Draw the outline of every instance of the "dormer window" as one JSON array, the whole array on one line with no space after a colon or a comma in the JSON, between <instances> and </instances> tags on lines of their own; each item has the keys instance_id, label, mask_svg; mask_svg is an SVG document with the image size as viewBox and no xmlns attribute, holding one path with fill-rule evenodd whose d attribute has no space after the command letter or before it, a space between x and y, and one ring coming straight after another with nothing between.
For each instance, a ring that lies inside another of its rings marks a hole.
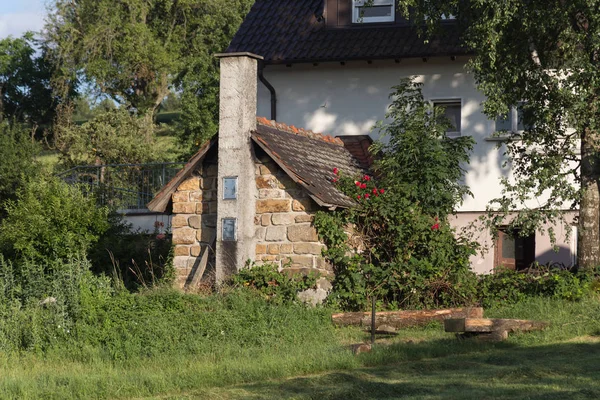
<instances>
[{"instance_id":1,"label":"dormer window","mask_svg":"<svg viewBox=\"0 0 600 400\"><path fill-rule=\"evenodd\" d=\"M352 23L372 23L395 22L395 0L352 0Z\"/></svg>"}]
</instances>

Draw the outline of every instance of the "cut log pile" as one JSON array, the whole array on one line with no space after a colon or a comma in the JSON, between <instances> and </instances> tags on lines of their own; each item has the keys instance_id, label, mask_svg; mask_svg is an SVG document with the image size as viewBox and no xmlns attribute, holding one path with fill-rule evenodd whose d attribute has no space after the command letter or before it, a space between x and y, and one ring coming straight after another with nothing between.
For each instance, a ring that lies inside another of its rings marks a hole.
<instances>
[{"instance_id":1,"label":"cut log pile","mask_svg":"<svg viewBox=\"0 0 600 400\"><path fill-rule=\"evenodd\" d=\"M376 328L383 326L391 327L395 329L426 325L433 321L443 321L449 318L483 318L483 308L479 307L470 307L468 308L462 308L435 310L419 310L405 311L377 312L375 323ZM332 320L335 325L340 326L362 326L370 328L371 322L371 312L351 312L349 313L341 313L332 315Z\"/></svg>"},{"instance_id":2,"label":"cut log pile","mask_svg":"<svg viewBox=\"0 0 600 400\"><path fill-rule=\"evenodd\" d=\"M511 319L496 319L474 318L457 318L455 319L446 319L444 322L445 331L462 334L462 337L476 337L480 340L493 341L502 341L508 338L508 334L514 332L523 332L545 329L549 324L545 322L539 321Z\"/></svg>"}]
</instances>

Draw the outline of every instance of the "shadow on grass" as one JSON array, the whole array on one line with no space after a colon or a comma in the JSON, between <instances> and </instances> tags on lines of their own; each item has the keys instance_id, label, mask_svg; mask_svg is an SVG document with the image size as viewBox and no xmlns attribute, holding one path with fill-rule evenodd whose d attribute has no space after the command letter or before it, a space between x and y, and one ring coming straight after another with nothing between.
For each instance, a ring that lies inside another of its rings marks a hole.
<instances>
[{"instance_id":1,"label":"shadow on grass","mask_svg":"<svg viewBox=\"0 0 600 400\"><path fill-rule=\"evenodd\" d=\"M522 347L507 343L491 345L456 343L447 339L419 344L401 344L379 349L362 357L367 365L376 359L379 364L387 351L393 364L375 367L366 367L346 372L336 372L286 380L239 386L223 398L263 398L332 399L437 399L441 398L484 399L600 399L600 343L565 343L541 346ZM446 347L446 355L435 356ZM417 354L421 355L420 359L416 359Z\"/></svg>"}]
</instances>

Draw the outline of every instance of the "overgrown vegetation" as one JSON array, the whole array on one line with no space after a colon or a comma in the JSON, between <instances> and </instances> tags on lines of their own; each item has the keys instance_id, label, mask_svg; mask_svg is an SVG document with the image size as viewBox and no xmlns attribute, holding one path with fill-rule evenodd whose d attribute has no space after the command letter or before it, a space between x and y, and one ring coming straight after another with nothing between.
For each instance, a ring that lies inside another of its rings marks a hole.
<instances>
[{"instance_id":1,"label":"overgrown vegetation","mask_svg":"<svg viewBox=\"0 0 600 400\"><path fill-rule=\"evenodd\" d=\"M375 165L376 177L368 175L361 177L345 176L342 171L334 170L332 179L344 193L356 200L356 207L331 213L319 212L315 220L315 226L328 247L325 253L335 267L334 293L330 298L333 304L346 309L363 310L369 297L374 295L389 308L427 308L472 304L475 300L475 280L470 268L469 257L474 253L476 245L450 227L448 216L469 192L467 187L459 182L474 141L469 137L448 138L445 133L450 127L442 108L434 107L423 98L419 85L410 79L405 79L395 89L387 117L392 122L379 126L385 142L372 146L378 158Z\"/></svg>"}]
</instances>

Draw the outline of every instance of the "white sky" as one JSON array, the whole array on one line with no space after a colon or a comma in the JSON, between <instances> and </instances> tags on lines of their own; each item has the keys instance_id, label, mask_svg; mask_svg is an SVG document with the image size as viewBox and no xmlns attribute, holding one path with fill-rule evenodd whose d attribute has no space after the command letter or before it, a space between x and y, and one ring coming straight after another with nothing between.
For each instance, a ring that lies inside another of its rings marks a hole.
<instances>
[{"instance_id":1,"label":"white sky","mask_svg":"<svg viewBox=\"0 0 600 400\"><path fill-rule=\"evenodd\" d=\"M4 38L10 35L17 37L29 30L34 31L39 31L43 26L46 13L46 9L45 5L48 0L0 0L0 39Z\"/></svg>"}]
</instances>

